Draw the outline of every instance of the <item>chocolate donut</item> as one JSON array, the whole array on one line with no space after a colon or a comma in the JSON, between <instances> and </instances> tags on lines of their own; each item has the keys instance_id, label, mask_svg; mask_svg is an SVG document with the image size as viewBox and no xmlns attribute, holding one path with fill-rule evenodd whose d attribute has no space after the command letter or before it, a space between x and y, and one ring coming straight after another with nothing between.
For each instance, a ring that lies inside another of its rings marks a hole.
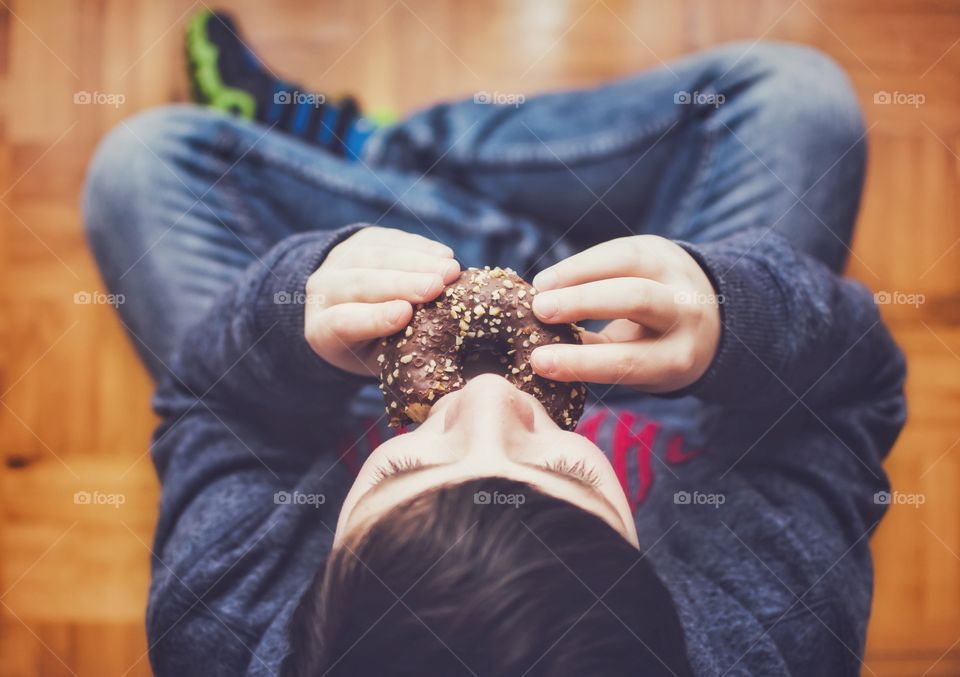
<instances>
[{"instance_id":1,"label":"chocolate donut","mask_svg":"<svg viewBox=\"0 0 960 677\"><path fill-rule=\"evenodd\" d=\"M580 343L579 328L572 324L543 324L534 315L530 306L536 290L509 268L468 268L433 301L415 306L411 321L404 329L380 341L384 351L377 358L381 366L381 381L390 427L422 422L437 399L466 385L465 370L485 358L491 368L479 370L499 373L521 390L535 396L558 425L572 431L583 413L586 391L584 383L558 382L538 376L530 366L530 355L537 346L555 342Z\"/></svg>"}]
</instances>

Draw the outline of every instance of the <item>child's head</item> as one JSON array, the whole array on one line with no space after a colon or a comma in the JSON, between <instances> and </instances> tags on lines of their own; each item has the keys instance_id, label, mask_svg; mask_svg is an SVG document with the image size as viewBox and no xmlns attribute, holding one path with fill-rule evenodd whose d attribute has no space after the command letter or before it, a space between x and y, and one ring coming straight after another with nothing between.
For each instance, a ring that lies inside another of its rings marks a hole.
<instances>
[{"instance_id":1,"label":"child's head","mask_svg":"<svg viewBox=\"0 0 960 677\"><path fill-rule=\"evenodd\" d=\"M287 668L294 675L601 675L633 674L682 676L689 673L682 630L670 595L640 552L628 503L604 454L584 437L558 428L538 403L498 376L482 375L438 402L427 420L415 430L384 443L369 458L343 506L334 547L324 571L307 592L291 624L293 650Z\"/></svg>"},{"instance_id":2,"label":"child's head","mask_svg":"<svg viewBox=\"0 0 960 677\"><path fill-rule=\"evenodd\" d=\"M669 593L634 546L596 515L518 481L488 477L437 487L417 494L340 543L298 610L292 622L293 651L287 673L298 676L483 675L689 675L682 630ZM524 498L496 503L485 498L494 495Z\"/></svg>"}]
</instances>

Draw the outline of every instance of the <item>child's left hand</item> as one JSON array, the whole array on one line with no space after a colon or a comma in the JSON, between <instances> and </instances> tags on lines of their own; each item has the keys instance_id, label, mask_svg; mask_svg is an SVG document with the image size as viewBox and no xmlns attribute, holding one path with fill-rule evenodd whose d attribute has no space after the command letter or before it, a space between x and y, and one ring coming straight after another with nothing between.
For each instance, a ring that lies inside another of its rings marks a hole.
<instances>
[{"instance_id":1,"label":"child's left hand","mask_svg":"<svg viewBox=\"0 0 960 677\"><path fill-rule=\"evenodd\" d=\"M641 235L610 240L583 251L540 272L532 282L538 291L532 307L539 320L550 323L573 322L589 319L612 320L599 333L583 332L584 345L554 345L539 347L532 354L532 366L539 375L559 381L580 381L629 385L648 392L672 392L693 383L706 372L718 348L721 326L718 300L712 285L702 268L685 250L664 237Z\"/></svg>"}]
</instances>

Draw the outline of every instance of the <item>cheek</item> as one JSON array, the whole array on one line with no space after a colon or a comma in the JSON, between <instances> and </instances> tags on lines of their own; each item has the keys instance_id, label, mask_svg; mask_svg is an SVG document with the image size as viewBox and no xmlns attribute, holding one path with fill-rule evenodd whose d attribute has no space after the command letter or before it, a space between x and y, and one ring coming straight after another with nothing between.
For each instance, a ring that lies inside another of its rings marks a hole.
<instances>
[{"instance_id":1,"label":"cheek","mask_svg":"<svg viewBox=\"0 0 960 677\"><path fill-rule=\"evenodd\" d=\"M564 449L570 457L579 460L583 460L597 465L598 469L611 467L606 455L600 448L578 433L566 432L562 433L564 441L556 443L556 448Z\"/></svg>"},{"instance_id":2,"label":"cheek","mask_svg":"<svg viewBox=\"0 0 960 677\"><path fill-rule=\"evenodd\" d=\"M342 531L344 524L352 512L353 507L362 496L374 485L378 469L386 465L390 458L404 455L404 438L413 434L412 432L389 439L371 452L357 474L345 499L338 521L338 534Z\"/></svg>"},{"instance_id":3,"label":"cheek","mask_svg":"<svg viewBox=\"0 0 960 677\"><path fill-rule=\"evenodd\" d=\"M590 458L595 460L597 469L605 483L616 487L621 493L623 490L621 482L610 460L603 451L598 448L594 447L591 452Z\"/></svg>"},{"instance_id":4,"label":"cheek","mask_svg":"<svg viewBox=\"0 0 960 677\"><path fill-rule=\"evenodd\" d=\"M373 450L362 465L357 475L354 486L360 485L367 486L372 483L377 473L377 469L385 465L390 458L404 455L404 445L400 438L409 436L414 433L405 433L405 434L391 439L383 443Z\"/></svg>"},{"instance_id":5,"label":"cheek","mask_svg":"<svg viewBox=\"0 0 960 677\"><path fill-rule=\"evenodd\" d=\"M600 489L610 501L619 506L627 514L631 513L628 497L622 481L612 464L602 450L595 448L591 455L601 479Z\"/></svg>"},{"instance_id":6,"label":"cheek","mask_svg":"<svg viewBox=\"0 0 960 677\"><path fill-rule=\"evenodd\" d=\"M575 433L571 433L578 436L577 444L569 446L571 460L582 460L596 470L602 482L603 487L614 486L622 492L621 483L607 455L598 447Z\"/></svg>"}]
</instances>

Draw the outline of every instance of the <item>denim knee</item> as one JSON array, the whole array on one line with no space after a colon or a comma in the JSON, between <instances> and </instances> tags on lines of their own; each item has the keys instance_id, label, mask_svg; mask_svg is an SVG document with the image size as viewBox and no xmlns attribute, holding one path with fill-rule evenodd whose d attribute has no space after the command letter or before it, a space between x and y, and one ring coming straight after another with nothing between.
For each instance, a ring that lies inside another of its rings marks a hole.
<instances>
[{"instance_id":1,"label":"denim knee","mask_svg":"<svg viewBox=\"0 0 960 677\"><path fill-rule=\"evenodd\" d=\"M222 116L199 107L188 105L172 105L152 109L139 113L119 123L100 141L88 168L82 195L82 210L86 229L93 244L101 237L116 236L119 229L137 228L145 222L138 217L138 210L157 197L159 188L170 183L180 185L177 169L197 151L196 142L201 139L214 140L224 120Z\"/></svg>"},{"instance_id":2,"label":"denim knee","mask_svg":"<svg viewBox=\"0 0 960 677\"><path fill-rule=\"evenodd\" d=\"M756 104L755 110L762 110L769 120L769 125L776 125L783 135L784 143L795 143L830 150L834 159L864 143L865 130L861 108L848 76L839 64L825 53L809 46L783 42L740 43L726 46L722 67L726 68L736 81L751 83L748 95ZM863 153L851 153L853 159L863 164Z\"/></svg>"}]
</instances>

